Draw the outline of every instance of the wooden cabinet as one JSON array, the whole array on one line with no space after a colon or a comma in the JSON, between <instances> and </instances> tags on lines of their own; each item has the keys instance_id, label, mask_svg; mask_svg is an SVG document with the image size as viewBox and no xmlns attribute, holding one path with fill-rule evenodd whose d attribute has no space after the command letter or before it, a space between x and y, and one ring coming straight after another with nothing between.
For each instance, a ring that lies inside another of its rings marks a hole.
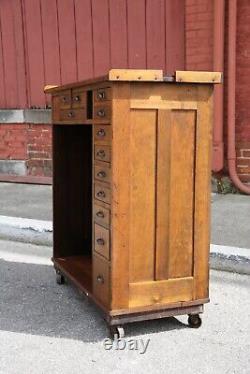
<instances>
[{"instance_id":1,"label":"wooden cabinet","mask_svg":"<svg viewBox=\"0 0 250 374\"><path fill-rule=\"evenodd\" d=\"M197 328L201 322L198 314L203 311L203 304L208 302L208 283L210 180L210 159L212 116L213 85L220 82L221 73L176 72L175 77L163 77L162 71L113 70L104 78L47 89L52 95L53 126L54 214L54 250L53 261L59 277L68 277L99 306L111 327L130 322L189 313L189 324Z\"/></svg>"}]
</instances>

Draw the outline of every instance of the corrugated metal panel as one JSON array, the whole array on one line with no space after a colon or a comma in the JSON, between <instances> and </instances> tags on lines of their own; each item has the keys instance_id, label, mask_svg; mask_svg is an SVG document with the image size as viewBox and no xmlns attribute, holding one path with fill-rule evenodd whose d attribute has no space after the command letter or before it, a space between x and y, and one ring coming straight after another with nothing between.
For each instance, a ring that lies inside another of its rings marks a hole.
<instances>
[{"instance_id":1,"label":"corrugated metal panel","mask_svg":"<svg viewBox=\"0 0 250 374\"><path fill-rule=\"evenodd\" d=\"M36 0L0 0L0 107L5 108L44 107L49 99L43 93L44 84L57 84L90 78L106 73L109 68L160 68L168 72L184 68L184 0Z\"/></svg>"}]
</instances>

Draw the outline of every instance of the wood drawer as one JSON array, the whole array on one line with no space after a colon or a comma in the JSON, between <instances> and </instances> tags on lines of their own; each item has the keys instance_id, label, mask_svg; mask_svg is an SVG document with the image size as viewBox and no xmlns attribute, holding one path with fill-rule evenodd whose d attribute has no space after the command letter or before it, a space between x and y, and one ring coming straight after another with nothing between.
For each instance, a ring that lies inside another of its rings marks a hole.
<instances>
[{"instance_id":1,"label":"wood drawer","mask_svg":"<svg viewBox=\"0 0 250 374\"><path fill-rule=\"evenodd\" d=\"M73 109L80 108L85 108L86 106L86 91L84 91L81 89L73 89L72 92L72 107Z\"/></svg>"},{"instance_id":2,"label":"wood drawer","mask_svg":"<svg viewBox=\"0 0 250 374\"><path fill-rule=\"evenodd\" d=\"M71 107L71 90L64 90L66 91L62 91L58 96L59 100L59 108L62 109L70 109Z\"/></svg>"},{"instance_id":3,"label":"wood drawer","mask_svg":"<svg viewBox=\"0 0 250 374\"><path fill-rule=\"evenodd\" d=\"M93 293L97 300L98 299L104 306L109 306L110 302L110 266L108 262L104 259L97 255L93 255Z\"/></svg>"},{"instance_id":4,"label":"wood drawer","mask_svg":"<svg viewBox=\"0 0 250 374\"><path fill-rule=\"evenodd\" d=\"M97 182L99 183L95 183L94 191L95 193L95 197L96 199L104 202L110 204L111 198L111 192L109 188L103 183Z\"/></svg>"},{"instance_id":5,"label":"wood drawer","mask_svg":"<svg viewBox=\"0 0 250 374\"><path fill-rule=\"evenodd\" d=\"M111 126L107 125L95 125L94 128L94 139L95 143L106 144L110 144L111 142Z\"/></svg>"},{"instance_id":6,"label":"wood drawer","mask_svg":"<svg viewBox=\"0 0 250 374\"><path fill-rule=\"evenodd\" d=\"M107 229L97 224L95 224L94 231L94 251L98 253L102 256L108 260L110 259L110 234L109 229Z\"/></svg>"},{"instance_id":7,"label":"wood drawer","mask_svg":"<svg viewBox=\"0 0 250 374\"><path fill-rule=\"evenodd\" d=\"M105 103L101 104L98 103L98 105L94 105L93 115L93 119L96 120L104 122L109 122L111 118L111 103L103 104Z\"/></svg>"},{"instance_id":8,"label":"wood drawer","mask_svg":"<svg viewBox=\"0 0 250 374\"><path fill-rule=\"evenodd\" d=\"M110 226L110 210L101 206L96 203L94 203L93 212L94 221L99 224L103 226L108 227Z\"/></svg>"},{"instance_id":9,"label":"wood drawer","mask_svg":"<svg viewBox=\"0 0 250 374\"><path fill-rule=\"evenodd\" d=\"M106 162L110 162L111 160L111 147L103 145L95 145L94 150L94 156L95 160L105 161Z\"/></svg>"},{"instance_id":10,"label":"wood drawer","mask_svg":"<svg viewBox=\"0 0 250 374\"><path fill-rule=\"evenodd\" d=\"M99 88L101 89L93 90L94 103L95 102L97 103L106 101L111 100L112 96L112 93L111 88Z\"/></svg>"},{"instance_id":11,"label":"wood drawer","mask_svg":"<svg viewBox=\"0 0 250 374\"><path fill-rule=\"evenodd\" d=\"M110 183L111 179L111 173L110 164L103 162L97 161L94 165L94 179L97 180Z\"/></svg>"},{"instance_id":12,"label":"wood drawer","mask_svg":"<svg viewBox=\"0 0 250 374\"><path fill-rule=\"evenodd\" d=\"M59 115L59 121L62 122L73 123L71 124L78 123L84 123L84 122L86 118L86 113L85 109L69 109L67 110L60 110Z\"/></svg>"}]
</instances>

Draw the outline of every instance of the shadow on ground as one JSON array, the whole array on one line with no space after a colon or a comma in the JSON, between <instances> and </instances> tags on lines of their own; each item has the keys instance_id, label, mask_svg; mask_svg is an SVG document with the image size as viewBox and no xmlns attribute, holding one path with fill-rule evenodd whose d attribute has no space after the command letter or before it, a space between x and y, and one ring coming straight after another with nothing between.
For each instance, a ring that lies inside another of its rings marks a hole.
<instances>
[{"instance_id":1,"label":"shadow on ground","mask_svg":"<svg viewBox=\"0 0 250 374\"><path fill-rule=\"evenodd\" d=\"M56 284L53 266L12 262L0 260L0 330L45 336L66 338L80 340L86 342L98 342L109 336L109 332L106 323L95 306L90 302L71 285L67 284L60 286ZM176 329L185 328L186 326L174 318L157 320L130 324L125 326L126 336L130 337L138 335L168 331Z\"/></svg>"}]
</instances>

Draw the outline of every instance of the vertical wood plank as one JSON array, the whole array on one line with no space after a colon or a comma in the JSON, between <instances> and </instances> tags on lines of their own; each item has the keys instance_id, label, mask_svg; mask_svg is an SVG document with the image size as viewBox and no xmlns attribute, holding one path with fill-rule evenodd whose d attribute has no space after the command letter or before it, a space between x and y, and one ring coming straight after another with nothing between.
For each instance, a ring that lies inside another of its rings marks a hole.
<instances>
[{"instance_id":1,"label":"vertical wood plank","mask_svg":"<svg viewBox=\"0 0 250 374\"><path fill-rule=\"evenodd\" d=\"M147 51L147 69L165 69L165 35L166 37L165 28L165 0L160 0L156 1L152 0L147 0L146 5L146 29L147 43L146 47Z\"/></svg>"},{"instance_id":2,"label":"vertical wood plank","mask_svg":"<svg viewBox=\"0 0 250 374\"><path fill-rule=\"evenodd\" d=\"M76 54L77 56L76 47L76 40L75 19L74 0L61 0L57 2L58 10L59 35L60 51L61 75L62 82L63 84L76 81L77 79L77 69Z\"/></svg>"},{"instance_id":3,"label":"vertical wood plank","mask_svg":"<svg viewBox=\"0 0 250 374\"><path fill-rule=\"evenodd\" d=\"M109 0L110 14L110 34L111 46L110 44L111 50L111 68L128 68L127 43L127 18L126 1L122 0Z\"/></svg>"},{"instance_id":4,"label":"vertical wood plank","mask_svg":"<svg viewBox=\"0 0 250 374\"><path fill-rule=\"evenodd\" d=\"M128 22L128 64L129 68L142 68L140 69L146 68L146 40L145 17L145 0L127 0Z\"/></svg>"},{"instance_id":5,"label":"vertical wood plank","mask_svg":"<svg viewBox=\"0 0 250 374\"><path fill-rule=\"evenodd\" d=\"M44 58L45 80L45 84L53 84L58 85L61 83L60 70L60 63L59 46L58 31L57 8L57 4L56 0L41 0L41 7L42 27L44 46Z\"/></svg>"},{"instance_id":6,"label":"vertical wood plank","mask_svg":"<svg viewBox=\"0 0 250 374\"><path fill-rule=\"evenodd\" d=\"M169 278L185 277L193 275L193 221L194 177L194 172L195 124L196 120L195 111L173 110L171 114L171 143L170 147L171 161L171 169L169 181L171 187L169 205L170 223L169 228L169 250L168 273Z\"/></svg>"},{"instance_id":7,"label":"vertical wood plank","mask_svg":"<svg viewBox=\"0 0 250 374\"><path fill-rule=\"evenodd\" d=\"M41 23L40 0L23 0L24 4L25 20L25 32L27 51L26 49L27 56L26 54L28 69L28 78L29 98L28 96L29 105L40 107L43 107L45 104L45 96L43 92L44 82L44 64L43 47L42 32Z\"/></svg>"},{"instance_id":8,"label":"vertical wood plank","mask_svg":"<svg viewBox=\"0 0 250 374\"><path fill-rule=\"evenodd\" d=\"M185 64L185 0L166 0L166 68L165 66L166 72L172 74L176 70L184 70Z\"/></svg>"},{"instance_id":9,"label":"vertical wood plank","mask_svg":"<svg viewBox=\"0 0 250 374\"><path fill-rule=\"evenodd\" d=\"M129 304L129 237L129 224L128 226L130 211L130 169L129 165L131 164L130 147L130 103L129 99L130 95L130 83L116 83L113 87L112 129L113 127L112 155L111 165L112 171L112 187L111 232L112 238L111 261L112 267L111 271L112 293L112 309L127 308Z\"/></svg>"},{"instance_id":10,"label":"vertical wood plank","mask_svg":"<svg viewBox=\"0 0 250 374\"><path fill-rule=\"evenodd\" d=\"M156 226L156 239L155 272L155 279L158 280L168 279L169 243L170 245L169 228L170 223L169 221L171 218L169 212L170 186L170 162L171 160L170 155L171 133L171 110L159 110L158 113L157 140L157 179L156 183L157 193L157 203Z\"/></svg>"},{"instance_id":11,"label":"vertical wood plank","mask_svg":"<svg viewBox=\"0 0 250 374\"><path fill-rule=\"evenodd\" d=\"M77 53L77 58L78 80L90 79L94 76L93 55L93 46L92 23L91 4L91 0L75 0L75 13L76 31Z\"/></svg>"},{"instance_id":12,"label":"vertical wood plank","mask_svg":"<svg viewBox=\"0 0 250 374\"><path fill-rule=\"evenodd\" d=\"M14 20L14 33L16 54L15 57L16 62L17 78L16 84L17 86L17 90L18 102L15 108L25 108L27 105L27 87L25 55L24 34L24 27L22 9L22 0L11 0L12 9L12 13Z\"/></svg>"},{"instance_id":13,"label":"vertical wood plank","mask_svg":"<svg viewBox=\"0 0 250 374\"><path fill-rule=\"evenodd\" d=\"M6 88L8 93L6 96L6 106L10 108L15 108L18 104L17 79L16 51L15 45L14 30L14 21L12 11L11 2L7 0L1 0L1 20L2 38L2 42L4 66L4 74L5 90Z\"/></svg>"},{"instance_id":14,"label":"vertical wood plank","mask_svg":"<svg viewBox=\"0 0 250 374\"><path fill-rule=\"evenodd\" d=\"M4 64L3 53L2 34L1 14L1 7L0 9L0 106L4 108L6 107L6 94L5 89L4 72Z\"/></svg>"},{"instance_id":15,"label":"vertical wood plank","mask_svg":"<svg viewBox=\"0 0 250 374\"><path fill-rule=\"evenodd\" d=\"M130 234L129 238L130 246L130 282L145 281L154 279L155 258L155 193L156 163L156 110L131 110L131 138L130 153L131 157L130 192Z\"/></svg>"},{"instance_id":16,"label":"vertical wood plank","mask_svg":"<svg viewBox=\"0 0 250 374\"><path fill-rule=\"evenodd\" d=\"M201 85L197 87L199 100L198 105L197 119L196 164L195 189L195 206L194 249L194 260L195 296L196 299L208 297L209 271L209 267L210 223L210 199L211 177L211 161L212 127L212 107L213 103L212 98L212 87Z\"/></svg>"},{"instance_id":17,"label":"vertical wood plank","mask_svg":"<svg viewBox=\"0 0 250 374\"><path fill-rule=\"evenodd\" d=\"M100 76L106 74L110 67L110 41L109 20L108 1L106 0L98 1L100 0L92 0L93 34L94 61L94 76Z\"/></svg>"}]
</instances>

